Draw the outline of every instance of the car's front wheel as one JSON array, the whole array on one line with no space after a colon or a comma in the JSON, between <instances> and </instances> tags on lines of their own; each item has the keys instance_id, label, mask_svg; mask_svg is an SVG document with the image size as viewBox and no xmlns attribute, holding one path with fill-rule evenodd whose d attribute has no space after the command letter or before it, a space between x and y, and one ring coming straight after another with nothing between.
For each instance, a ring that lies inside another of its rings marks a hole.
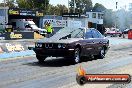
<instances>
[{"instance_id":1,"label":"car's front wheel","mask_svg":"<svg viewBox=\"0 0 132 88\"><path fill-rule=\"evenodd\" d=\"M37 55L36 56L36 57L40 63L44 62L44 60L48 57Z\"/></svg>"},{"instance_id":2,"label":"car's front wheel","mask_svg":"<svg viewBox=\"0 0 132 88\"><path fill-rule=\"evenodd\" d=\"M79 48L75 48L74 55L74 63L79 63L80 61L80 49Z\"/></svg>"},{"instance_id":3,"label":"car's front wheel","mask_svg":"<svg viewBox=\"0 0 132 88\"><path fill-rule=\"evenodd\" d=\"M103 59L105 56L105 49L106 48L102 47L99 53L98 58L99 59Z\"/></svg>"}]
</instances>

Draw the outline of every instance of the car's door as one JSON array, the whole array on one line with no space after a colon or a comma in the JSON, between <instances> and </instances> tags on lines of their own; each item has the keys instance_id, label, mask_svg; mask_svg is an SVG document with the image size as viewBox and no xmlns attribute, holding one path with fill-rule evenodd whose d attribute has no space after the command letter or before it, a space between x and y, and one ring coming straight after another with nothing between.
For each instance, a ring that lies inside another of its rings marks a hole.
<instances>
[{"instance_id":1,"label":"car's door","mask_svg":"<svg viewBox=\"0 0 132 88\"><path fill-rule=\"evenodd\" d=\"M103 45L103 39L104 37L98 30L94 29L92 31L93 36L94 48L94 54L97 54L101 49Z\"/></svg>"},{"instance_id":2,"label":"car's door","mask_svg":"<svg viewBox=\"0 0 132 88\"><path fill-rule=\"evenodd\" d=\"M90 30L87 30L86 34L85 32L85 39L84 40L85 44L85 48L84 51L85 49L85 54L88 55L90 55L94 53L94 44L93 37L92 30L88 29Z\"/></svg>"}]
</instances>

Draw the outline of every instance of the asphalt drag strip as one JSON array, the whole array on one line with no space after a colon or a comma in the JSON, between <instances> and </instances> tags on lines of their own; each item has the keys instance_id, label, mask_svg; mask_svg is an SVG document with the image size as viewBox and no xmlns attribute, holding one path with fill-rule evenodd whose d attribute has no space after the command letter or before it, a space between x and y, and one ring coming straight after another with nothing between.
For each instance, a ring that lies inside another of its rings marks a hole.
<instances>
[{"instance_id":1,"label":"asphalt drag strip","mask_svg":"<svg viewBox=\"0 0 132 88\"><path fill-rule=\"evenodd\" d=\"M103 73L109 71L113 69L116 69L120 67L124 66L128 64L132 64L132 61L131 56L126 55L126 56L122 53L124 53L123 51L119 51L121 54L117 56L118 55L111 57L107 57L109 56L113 54L111 50L106 58L102 59L92 60L94 61L83 62L79 64L75 65L70 64L68 65L62 65L62 67L58 65L59 63L64 63L62 64L66 63L65 61L63 62L63 58L61 62L59 59L57 61L56 58L52 60L50 60L50 57L46 62L42 64L38 64L36 61L36 60L32 62L33 61L26 63L26 62L21 63L20 68L19 65L17 69L16 67L10 71L12 71L13 72L6 73L4 74L4 78L2 75L3 72L0 73L3 78L0 78L2 79L0 82L0 86L5 88L9 87L7 88L28 88L32 87L37 88L56 88L66 86L66 88L70 88L67 86L70 85L70 87L75 86L73 85L78 85L76 82L75 77L77 72L76 70L78 66L82 65L90 75L91 72L92 74L97 73ZM115 52L116 55L119 52ZM121 56L125 56L125 58L123 57ZM8 79L10 76L10 80ZM130 50L125 50L128 51ZM57 64L58 66L57 68ZM45 87L42 87L43 86Z\"/></svg>"},{"instance_id":2,"label":"asphalt drag strip","mask_svg":"<svg viewBox=\"0 0 132 88\"><path fill-rule=\"evenodd\" d=\"M132 47L130 43L129 44L115 45L111 45L111 47L106 55L107 56L103 59L85 60L80 63L75 65L76 64L71 63L71 61L66 58L54 58L50 57L46 59L45 63L39 64L35 56L25 57L24 57L17 59L2 61L0 61L0 88L81 88L76 82L76 80L77 68L81 65L86 70L88 74L92 74L99 73L101 74L112 73L116 74L114 73L123 72L120 70L122 70L126 73L132 72L130 68L132 63ZM86 86L82 86L82 88L95 88L99 88L97 84L86 84ZM115 86L115 84L112 84L106 85L104 83L103 87L100 84L100 88L112 87L117 87L122 85L120 85ZM131 82L130 84L126 85L125 86L126 87L131 86ZM129 69L130 70L125 70L125 69ZM121 87L122 88L123 88L123 86Z\"/></svg>"}]
</instances>

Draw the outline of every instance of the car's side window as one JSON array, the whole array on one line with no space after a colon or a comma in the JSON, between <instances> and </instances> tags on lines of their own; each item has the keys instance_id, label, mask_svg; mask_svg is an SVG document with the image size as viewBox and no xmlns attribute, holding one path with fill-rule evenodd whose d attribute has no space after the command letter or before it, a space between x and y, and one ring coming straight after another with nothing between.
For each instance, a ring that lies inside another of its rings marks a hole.
<instances>
[{"instance_id":1,"label":"car's side window","mask_svg":"<svg viewBox=\"0 0 132 88\"><path fill-rule=\"evenodd\" d=\"M92 30L93 37L95 38L99 38L98 33L94 30Z\"/></svg>"},{"instance_id":2,"label":"car's side window","mask_svg":"<svg viewBox=\"0 0 132 88\"><path fill-rule=\"evenodd\" d=\"M92 30L93 36L95 38L103 38L103 36L100 32L96 30Z\"/></svg>"},{"instance_id":3,"label":"car's side window","mask_svg":"<svg viewBox=\"0 0 132 88\"><path fill-rule=\"evenodd\" d=\"M91 30L88 30L85 35L86 40L88 38L93 38L93 35Z\"/></svg>"}]
</instances>

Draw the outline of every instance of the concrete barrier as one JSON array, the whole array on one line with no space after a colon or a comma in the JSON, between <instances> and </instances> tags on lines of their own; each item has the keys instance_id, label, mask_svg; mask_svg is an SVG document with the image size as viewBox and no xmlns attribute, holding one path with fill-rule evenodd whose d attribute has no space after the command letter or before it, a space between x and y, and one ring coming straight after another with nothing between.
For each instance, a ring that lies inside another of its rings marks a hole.
<instances>
[{"instance_id":1,"label":"concrete barrier","mask_svg":"<svg viewBox=\"0 0 132 88\"><path fill-rule=\"evenodd\" d=\"M0 45L0 54L4 52L3 51Z\"/></svg>"},{"instance_id":2,"label":"concrete barrier","mask_svg":"<svg viewBox=\"0 0 132 88\"><path fill-rule=\"evenodd\" d=\"M0 35L0 40L5 40L3 39L7 40L11 40L24 39L40 39L45 37L41 35L36 32L6 32L1 34Z\"/></svg>"},{"instance_id":3,"label":"concrete barrier","mask_svg":"<svg viewBox=\"0 0 132 88\"><path fill-rule=\"evenodd\" d=\"M5 46L8 51L8 52L19 51L24 51L25 50L22 44L14 44L6 43Z\"/></svg>"},{"instance_id":4,"label":"concrete barrier","mask_svg":"<svg viewBox=\"0 0 132 88\"><path fill-rule=\"evenodd\" d=\"M34 50L29 50L28 47L33 47L35 46L34 42L38 40L36 39L40 39L45 37L35 32L14 32L11 36L11 32L6 32L8 33L0 34L0 39L2 39L0 42L0 59L4 59L13 58L27 56L36 54L32 51ZM27 39L25 40L22 39ZM23 36L20 36L21 35ZM3 40L4 39L6 40ZM31 39L33 40L30 40Z\"/></svg>"},{"instance_id":5,"label":"concrete barrier","mask_svg":"<svg viewBox=\"0 0 132 88\"><path fill-rule=\"evenodd\" d=\"M0 43L0 57L1 61L3 59L15 58L18 57L29 56L34 55L34 52L33 51L28 49L29 46L34 46L34 42L10 42L8 43Z\"/></svg>"},{"instance_id":6,"label":"concrete barrier","mask_svg":"<svg viewBox=\"0 0 132 88\"><path fill-rule=\"evenodd\" d=\"M34 46L34 43L32 42L13 42L11 43L1 43L0 46L0 52L18 52L28 50L29 45L30 46Z\"/></svg>"}]
</instances>

